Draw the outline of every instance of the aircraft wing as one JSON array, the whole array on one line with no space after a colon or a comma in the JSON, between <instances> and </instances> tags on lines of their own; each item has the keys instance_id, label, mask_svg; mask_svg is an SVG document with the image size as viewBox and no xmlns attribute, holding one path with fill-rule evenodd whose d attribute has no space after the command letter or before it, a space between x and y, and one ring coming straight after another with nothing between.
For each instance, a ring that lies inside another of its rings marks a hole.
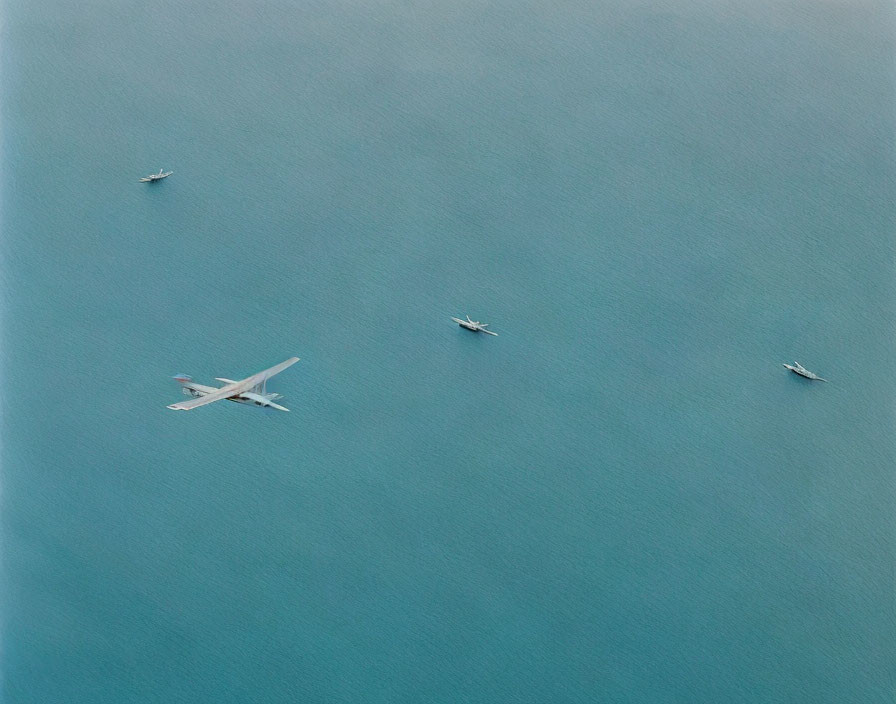
<instances>
[{"instance_id":1,"label":"aircraft wing","mask_svg":"<svg viewBox=\"0 0 896 704\"><path fill-rule=\"evenodd\" d=\"M264 371L258 373L238 383L240 385L244 383L248 384L248 389L263 382L281 372L299 361L299 357L293 357Z\"/></svg>"},{"instance_id":2,"label":"aircraft wing","mask_svg":"<svg viewBox=\"0 0 896 704\"><path fill-rule=\"evenodd\" d=\"M213 392L188 401L172 404L168 406L169 409L176 410L190 410L220 400L236 396L252 387L251 385L243 381L221 387Z\"/></svg>"},{"instance_id":3,"label":"aircraft wing","mask_svg":"<svg viewBox=\"0 0 896 704\"><path fill-rule=\"evenodd\" d=\"M226 385L209 394L187 401L169 405L168 408L174 410L189 410L221 400L236 396L250 389L282 371L297 362L299 358L293 357L271 368L240 381Z\"/></svg>"}]
</instances>

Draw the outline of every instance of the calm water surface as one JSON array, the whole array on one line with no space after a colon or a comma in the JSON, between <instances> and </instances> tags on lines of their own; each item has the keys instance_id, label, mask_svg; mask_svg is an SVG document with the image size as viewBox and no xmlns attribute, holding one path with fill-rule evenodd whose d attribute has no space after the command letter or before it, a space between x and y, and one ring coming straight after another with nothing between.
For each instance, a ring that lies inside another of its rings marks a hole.
<instances>
[{"instance_id":1,"label":"calm water surface","mask_svg":"<svg viewBox=\"0 0 896 704\"><path fill-rule=\"evenodd\" d=\"M896 519L894 205L894 9L883 0L715 2L358 2L9 1L2 3L2 561L2 699L7 704L42 702L658 702L892 703L896 686ZM165 410L180 395L171 375L241 378L295 354L303 360L272 382L291 414L220 404L186 414ZM449 315L489 321L501 337L474 336L449 323ZM812 385L780 367L795 358L832 382ZM136 182L162 166L175 174L159 185Z\"/></svg>"}]
</instances>

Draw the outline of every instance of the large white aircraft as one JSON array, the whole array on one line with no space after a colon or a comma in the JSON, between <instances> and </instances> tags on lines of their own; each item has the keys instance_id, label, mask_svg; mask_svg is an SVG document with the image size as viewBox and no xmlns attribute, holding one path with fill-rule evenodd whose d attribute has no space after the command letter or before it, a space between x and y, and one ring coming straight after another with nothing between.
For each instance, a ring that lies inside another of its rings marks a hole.
<instances>
[{"instance_id":1,"label":"large white aircraft","mask_svg":"<svg viewBox=\"0 0 896 704\"><path fill-rule=\"evenodd\" d=\"M215 379L226 384L222 387L212 387L194 383L190 376L179 374L173 378L181 384L184 394L195 397L191 400L169 405L168 409L179 410L190 410L217 401L226 399L234 402L273 408L280 411L290 410L272 401L282 398L281 394L266 393L266 381L297 362L299 358L293 357L277 365L240 381L221 378Z\"/></svg>"}]
</instances>

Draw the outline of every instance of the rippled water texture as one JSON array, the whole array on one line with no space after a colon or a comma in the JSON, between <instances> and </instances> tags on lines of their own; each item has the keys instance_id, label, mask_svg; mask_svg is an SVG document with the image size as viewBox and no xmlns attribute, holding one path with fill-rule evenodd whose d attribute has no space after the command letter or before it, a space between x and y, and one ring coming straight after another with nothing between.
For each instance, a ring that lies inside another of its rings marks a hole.
<instances>
[{"instance_id":1,"label":"rippled water texture","mask_svg":"<svg viewBox=\"0 0 896 704\"><path fill-rule=\"evenodd\" d=\"M886 1L388 2L7 0L2 7L2 682L4 704L47 702L406 702L891 703L896 679L894 428L894 10ZM294 355L303 359L270 383L291 414L222 403L182 414L164 408L182 397L171 375L241 378ZM476 336L448 320L464 313L491 324L500 337ZM814 385L781 367L795 359L831 382ZM161 167L175 172L158 185L136 181Z\"/></svg>"}]
</instances>

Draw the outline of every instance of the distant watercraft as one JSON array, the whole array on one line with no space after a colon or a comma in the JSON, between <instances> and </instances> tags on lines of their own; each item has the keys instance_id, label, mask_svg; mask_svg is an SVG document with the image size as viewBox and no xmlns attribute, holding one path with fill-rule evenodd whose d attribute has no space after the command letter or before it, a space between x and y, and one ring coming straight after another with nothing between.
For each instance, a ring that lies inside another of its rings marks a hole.
<instances>
[{"instance_id":1,"label":"distant watercraft","mask_svg":"<svg viewBox=\"0 0 896 704\"><path fill-rule=\"evenodd\" d=\"M158 174L152 174L148 176L139 179L140 182L152 182L160 180L166 178L171 175L173 171L164 172L161 168Z\"/></svg>"},{"instance_id":2,"label":"distant watercraft","mask_svg":"<svg viewBox=\"0 0 896 704\"><path fill-rule=\"evenodd\" d=\"M477 322L479 321L472 321L467 314L466 319L461 319L453 317L451 319L463 328L476 332L481 332L498 337L498 334L489 330L487 330L488 324Z\"/></svg>"},{"instance_id":3,"label":"distant watercraft","mask_svg":"<svg viewBox=\"0 0 896 704\"><path fill-rule=\"evenodd\" d=\"M820 377L814 373L806 369L798 362L794 362L793 366L787 364L783 364L784 367L793 372L808 379L826 382L827 380Z\"/></svg>"}]
</instances>

